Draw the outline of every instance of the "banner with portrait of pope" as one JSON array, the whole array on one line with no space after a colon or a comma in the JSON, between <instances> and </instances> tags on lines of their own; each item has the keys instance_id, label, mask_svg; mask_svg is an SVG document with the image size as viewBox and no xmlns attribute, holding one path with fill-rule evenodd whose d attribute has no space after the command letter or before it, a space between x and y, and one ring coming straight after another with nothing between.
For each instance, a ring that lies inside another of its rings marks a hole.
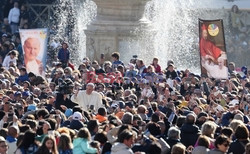
<instances>
[{"instance_id":1,"label":"banner with portrait of pope","mask_svg":"<svg viewBox=\"0 0 250 154\"><path fill-rule=\"evenodd\" d=\"M228 75L227 58L225 42L223 25L223 21L219 19L220 20L205 20L199 19L199 38L200 54L201 74L204 76L217 79L228 79Z\"/></svg>"},{"instance_id":2,"label":"banner with portrait of pope","mask_svg":"<svg viewBox=\"0 0 250 154\"><path fill-rule=\"evenodd\" d=\"M35 74L36 75L45 76L45 71L47 52L48 33L48 29L44 28L45 29L19 29L20 36L21 40L24 58L24 64L28 73L31 72Z\"/></svg>"}]
</instances>

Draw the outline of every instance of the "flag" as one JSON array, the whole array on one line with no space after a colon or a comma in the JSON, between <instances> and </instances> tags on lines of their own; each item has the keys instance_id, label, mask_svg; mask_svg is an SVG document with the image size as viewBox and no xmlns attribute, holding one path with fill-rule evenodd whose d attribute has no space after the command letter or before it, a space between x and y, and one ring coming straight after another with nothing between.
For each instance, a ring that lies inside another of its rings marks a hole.
<instances>
[{"instance_id":1,"label":"flag","mask_svg":"<svg viewBox=\"0 0 250 154\"><path fill-rule=\"evenodd\" d=\"M32 72L37 75L44 76L45 76L45 71L47 52L48 33L48 29L46 28L42 29L19 29L20 36L22 45L22 47L24 54L24 64L28 73L31 72Z\"/></svg>"},{"instance_id":2,"label":"flag","mask_svg":"<svg viewBox=\"0 0 250 154\"><path fill-rule=\"evenodd\" d=\"M200 57L201 71L201 75L217 79L227 79L228 77L227 57L226 50L224 33L223 24L223 20L205 20L199 19L199 37L200 43L199 41L200 49Z\"/></svg>"}]
</instances>

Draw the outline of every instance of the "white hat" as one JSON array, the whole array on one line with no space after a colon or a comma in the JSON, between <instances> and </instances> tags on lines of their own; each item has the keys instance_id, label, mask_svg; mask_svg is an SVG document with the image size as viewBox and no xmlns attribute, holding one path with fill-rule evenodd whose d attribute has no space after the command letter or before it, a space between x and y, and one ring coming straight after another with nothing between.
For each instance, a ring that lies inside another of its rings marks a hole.
<instances>
[{"instance_id":1,"label":"white hat","mask_svg":"<svg viewBox=\"0 0 250 154\"><path fill-rule=\"evenodd\" d=\"M73 120L81 120L83 118L81 113L77 111L78 112L74 112L73 116Z\"/></svg>"},{"instance_id":2,"label":"white hat","mask_svg":"<svg viewBox=\"0 0 250 154\"><path fill-rule=\"evenodd\" d=\"M5 142L6 141L4 137L0 136L0 142Z\"/></svg>"},{"instance_id":3,"label":"white hat","mask_svg":"<svg viewBox=\"0 0 250 154\"><path fill-rule=\"evenodd\" d=\"M229 102L228 106L230 107L234 107L235 105L239 105L239 100L235 99L233 99L233 100Z\"/></svg>"}]
</instances>

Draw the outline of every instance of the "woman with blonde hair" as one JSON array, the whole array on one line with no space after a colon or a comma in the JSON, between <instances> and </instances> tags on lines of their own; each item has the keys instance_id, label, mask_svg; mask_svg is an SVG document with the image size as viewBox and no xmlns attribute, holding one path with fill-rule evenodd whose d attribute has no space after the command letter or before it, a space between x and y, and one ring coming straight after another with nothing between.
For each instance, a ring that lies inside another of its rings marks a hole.
<instances>
[{"instance_id":1,"label":"woman with blonde hair","mask_svg":"<svg viewBox=\"0 0 250 154\"><path fill-rule=\"evenodd\" d=\"M185 154L186 153L186 149L185 145L182 144L182 143L178 143L174 145L171 151L171 154Z\"/></svg>"},{"instance_id":2,"label":"woman with blonde hair","mask_svg":"<svg viewBox=\"0 0 250 154\"><path fill-rule=\"evenodd\" d=\"M205 122L202 126L201 131L201 135L205 135L207 138L208 136L208 138L210 142L209 149L213 149L215 148L214 143L215 140L214 137L215 132L216 128L217 128L215 123L211 121L209 121ZM196 148L198 145L198 140L195 145Z\"/></svg>"}]
</instances>

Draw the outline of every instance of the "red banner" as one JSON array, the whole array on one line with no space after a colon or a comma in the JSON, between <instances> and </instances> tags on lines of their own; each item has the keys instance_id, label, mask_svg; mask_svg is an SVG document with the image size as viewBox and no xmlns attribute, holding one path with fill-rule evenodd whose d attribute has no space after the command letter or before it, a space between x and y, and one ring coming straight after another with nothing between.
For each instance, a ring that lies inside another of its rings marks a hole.
<instances>
[{"instance_id":1,"label":"red banner","mask_svg":"<svg viewBox=\"0 0 250 154\"><path fill-rule=\"evenodd\" d=\"M200 47L200 57L201 71L201 75L217 79L227 79L228 77L227 59L225 42L223 25L223 21L221 20L205 20L199 19L199 29L200 43L199 41Z\"/></svg>"}]
</instances>

